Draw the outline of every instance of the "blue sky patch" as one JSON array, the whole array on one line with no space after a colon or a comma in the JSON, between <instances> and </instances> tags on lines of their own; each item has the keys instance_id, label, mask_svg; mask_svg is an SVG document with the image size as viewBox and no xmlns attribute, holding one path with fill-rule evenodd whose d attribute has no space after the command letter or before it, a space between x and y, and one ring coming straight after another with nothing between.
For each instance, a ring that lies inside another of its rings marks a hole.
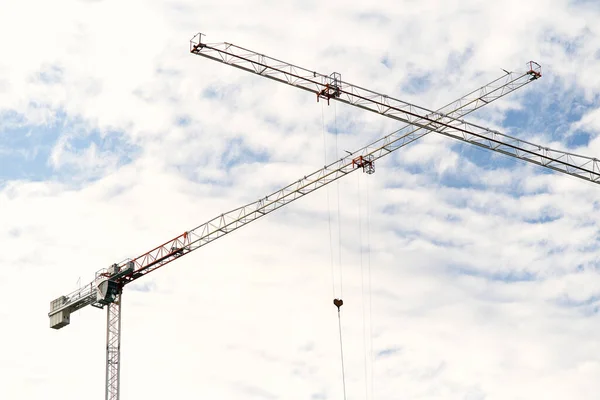
<instances>
[{"instance_id":1,"label":"blue sky patch","mask_svg":"<svg viewBox=\"0 0 600 400\"><path fill-rule=\"evenodd\" d=\"M190 125L191 121L191 120L190 116L186 115L182 115L182 116L177 117L175 122L176 124L177 125L181 127L186 127Z\"/></svg>"},{"instance_id":2,"label":"blue sky patch","mask_svg":"<svg viewBox=\"0 0 600 400\"><path fill-rule=\"evenodd\" d=\"M572 93L566 93L556 85L545 89L548 93L541 97L539 93L530 93L524 97L523 104L524 110L509 110L503 124L514 132L510 135L526 140L532 134L542 133L548 140L560 142L570 147L583 145L589 143L589 133L581 132L577 137L569 137L570 128L573 123L579 121L588 110L592 107L594 103L583 102L582 96L576 96Z\"/></svg>"},{"instance_id":3,"label":"blue sky patch","mask_svg":"<svg viewBox=\"0 0 600 400\"><path fill-rule=\"evenodd\" d=\"M376 353L376 358L382 358L394 355L401 351L401 349L399 348L387 348L382 350L381 350Z\"/></svg>"},{"instance_id":4,"label":"blue sky patch","mask_svg":"<svg viewBox=\"0 0 600 400\"><path fill-rule=\"evenodd\" d=\"M581 34L574 36L560 35L553 31L549 31L544 35L547 39L546 40L551 43L557 44L561 46L567 56L575 57L583 47L585 40L584 40L586 36L591 36L592 32L587 28L581 30ZM597 0L591 0L588 2L584 0L579 0L574 3L580 6L584 4L591 4Z\"/></svg>"},{"instance_id":5,"label":"blue sky patch","mask_svg":"<svg viewBox=\"0 0 600 400\"><path fill-rule=\"evenodd\" d=\"M221 97L217 88L213 86L208 86L202 93L202 97L210 99L220 99Z\"/></svg>"},{"instance_id":6,"label":"blue sky patch","mask_svg":"<svg viewBox=\"0 0 600 400\"><path fill-rule=\"evenodd\" d=\"M588 306L600 302L600 296L596 295L597 296L591 296L584 300L575 300L566 295L560 297L555 300L556 304L565 307L575 307Z\"/></svg>"},{"instance_id":7,"label":"blue sky patch","mask_svg":"<svg viewBox=\"0 0 600 400\"><path fill-rule=\"evenodd\" d=\"M220 100L226 100L235 108L235 101L239 94L240 90L240 86L235 84L219 83L221 84L212 84L202 91L201 97L207 99L211 100L215 99Z\"/></svg>"},{"instance_id":8,"label":"blue sky patch","mask_svg":"<svg viewBox=\"0 0 600 400\"><path fill-rule=\"evenodd\" d=\"M50 178L53 173L48 164L48 160L52 149L60 135L59 128L54 124L43 127L26 126L21 123L25 120L19 115L14 113L5 113L0 116L2 120L0 134L0 181L21 179L38 181Z\"/></svg>"},{"instance_id":9,"label":"blue sky patch","mask_svg":"<svg viewBox=\"0 0 600 400\"><path fill-rule=\"evenodd\" d=\"M337 117L326 122L326 132L331 135L354 135L352 134L359 135L364 134L365 129L366 131L365 123L358 120ZM349 151L353 151L357 149L347 149ZM340 147L344 144L339 143Z\"/></svg>"},{"instance_id":10,"label":"blue sky patch","mask_svg":"<svg viewBox=\"0 0 600 400\"><path fill-rule=\"evenodd\" d=\"M43 69L38 75L39 81L45 84L57 84L62 82L64 73L63 69L56 65L52 65Z\"/></svg>"},{"instance_id":11,"label":"blue sky patch","mask_svg":"<svg viewBox=\"0 0 600 400\"><path fill-rule=\"evenodd\" d=\"M449 265L445 268L450 275L465 275L484 279L490 281L499 281L508 283L523 282L528 282L536 280L536 274L526 271L519 271L509 270L498 272L488 271L474 268L464 265Z\"/></svg>"},{"instance_id":12,"label":"blue sky patch","mask_svg":"<svg viewBox=\"0 0 600 400\"><path fill-rule=\"evenodd\" d=\"M64 113L58 112L54 121L48 124L35 126L22 124L23 119L15 113L5 113L1 116L0 129L0 181L20 180L39 181L51 179L66 180L76 179L78 172L88 176L85 171L78 171L73 165L67 164L58 168L53 168L50 161L53 150L64 134L71 135L66 145L69 152L76 155L82 153L94 144L99 155L118 155L119 165L130 163L135 157L139 150L135 145L128 143L123 134L119 132L109 132L104 135L97 131L87 131L85 125L67 118Z\"/></svg>"},{"instance_id":13,"label":"blue sky patch","mask_svg":"<svg viewBox=\"0 0 600 400\"><path fill-rule=\"evenodd\" d=\"M590 142L591 136L589 133L583 132L575 132L575 133L568 137L566 141L566 143L569 148L573 148L585 146L588 146Z\"/></svg>"},{"instance_id":14,"label":"blue sky patch","mask_svg":"<svg viewBox=\"0 0 600 400\"><path fill-rule=\"evenodd\" d=\"M597 316L600 311L600 295L595 295L591 296L583 300L577 300L570 298L567 294L559 297L552 300L553 303L559 307L564 308L568 308L575 309L581 313L586 316Z\"/></svg>"},{"instance_id":15,"label":"blue sky patch","mask_svg":"<svg viewBox=\"0 0 600 400\"><path fill-rule=\"evenodd\" d=\"M457 152L461 159L465 159L478 166L479 168L490 171L503 169L512 170L522 165L529 165L535 168L536 173L555 173L547 168L541 167L509 155L490 150L470 143L455 141L452 145L453 150Z\"/></svg>"},{"instance_id":16,"label":"blue sky patch","mask_svg":"<svg viewBox=\"0 0 600 400\"><path fill-rule=\"evenodd\" d=\"M420 73L409 74L401 86L400 91L405 94L416 94L426 92L429 88L431 84L431 72L418 72Z\"/></svg>"},{"instance_id":17,"label":"blue sky patch","mask_svg":"<svg viewBox=\"0 0 600 400\"><path fill-rule=\"evenodd\" d=\"M390 69L394 66L393 65L388 55L384 55L381 59L380 63L386 67L386 68Z\"/></svg>"},{"instance_id":18,"label":"blue sky patch","mask_svg":"<svg viewBox=\"0 0 600 400\"><path fill-rule=\"evenodd\" d=\"M251 148L240 138L236 138L229 141L221 157L221 162L225 167L228 170L240 164L253 163L267 163L269 160L269 154L265 151L255 150Z\"/></svg>"},{"instance_id":19,"label":"blue sky patch","mask_svg":"<svg viewBox=\"0 0 600 400\"><path fill-rule=\"evenodd\" d=\"M447 74L454 74L461 69L462 65L466 64L474 55L474 50L473 46L468 46L463 52L459 52L455 51L450 53L447 60L446 71Z\"/></svg>"},{"instance_id":20,"label":"blue sky patch","mask_svg":"<svg viewBox=\"0 0 600 400\"><path fill-rule=\"evenodd\" d=\"M540 224L549 223L560 219L564 216L557 209L553 209L548 207L543 208L545 209L540 210L539 214L532 217L527 217L523 219L523 221L532 224Z\"/></svg>"}]
</instances>

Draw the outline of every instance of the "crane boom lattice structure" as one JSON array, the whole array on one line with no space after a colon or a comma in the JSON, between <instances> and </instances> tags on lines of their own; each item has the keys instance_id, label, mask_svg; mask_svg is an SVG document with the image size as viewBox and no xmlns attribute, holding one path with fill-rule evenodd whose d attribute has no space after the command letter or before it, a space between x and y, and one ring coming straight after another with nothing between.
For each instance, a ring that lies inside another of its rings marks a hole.
<instances>
[{"instance_id":1,"label":"crane boom lattice structure","mask_svg":"<svg viewBox=\"0 0 600 400\"><path fill-rule=\"evenodd\" d=\"M552 149L532 143L462 120L460 116L437 112L418 106L342 81L339 73L334 73L328 76L225 42L210 44L201 42L202 34L197 34L190 40L190 52L264 77L314 93L319 98L332 99L367 110L425 129L419 136L423 136L431 131L484 148L590 181L596 181L600 172L600 164L598 159ZM489 101L496 96L500 97L522 86L525 81L541 78L541 68L539 64L529 60L525 73L482 101ZM433 124L426 125L425 121Z\"/></svg>"},{"instance_id":2,"label":"crane boom lattice structure","mask_svg":"<svg viewBox=\"0 0 600 400\"><path fill-rule=\"evenodd\" d=\"M408 124L400 129L352 153L359 156L352 158L343 158L257 201L223 214L191 230L187 231L133 259L128 259L97 272L94 281L73 292L66 296L62 296L51 303L51 327L58 329L70 324L69 314L88 305L101 308L111 303L121 287L174 260L190 251L238 228L240 224L246 223L250 215L261 216L321 186L349 173L359 166L366 167L370 161L377 159L416 140L424 134L421 127ZM439 109L436 113L451 117L462 117L507 94L529 83L530 79L523 79L526 75L507 74ZM418 123L434 130L435 119L431 121L426 119Z\"/></svg>"},{"instance_id":3,"label":"crane boom lattice structure","mask_svg":"<svg viewBox=\"0 0 600 400\"><path fill-rule=\"evenodd\" d=\"M340 75L335 73L329 76L321 75L229 44L211 45L200 43L200 34L191 41L191 52L316 93L317 99L338 100L394 118L407 123L402 128L256 201L222 214L168 241L133 259L127 259L97 272L92 282L66 296L62 296L50 302L50 328L59 329L70 323L70 313L89 305L107 310L106 400L119 400L119 384L122 290L125 285L167 264L340 178L360 169L367 173L374 173L374 161L416 140L430 132L435 132L456 138L597 183L600 178L594 159L547 149L540 153L541 147L462 121L462 117L528 84L541 76L540 66L530 61L524 73L509 73L445 106L435 112L342 82Z\"/></svg>"}]
</instances>

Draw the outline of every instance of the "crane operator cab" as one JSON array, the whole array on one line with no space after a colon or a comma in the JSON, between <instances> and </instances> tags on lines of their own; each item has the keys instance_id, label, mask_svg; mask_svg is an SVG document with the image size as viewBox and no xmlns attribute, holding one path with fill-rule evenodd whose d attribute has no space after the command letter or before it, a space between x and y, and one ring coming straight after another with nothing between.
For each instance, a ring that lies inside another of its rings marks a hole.
<instances>
[{"instance_id":1,"label":"crane operator cab","mask_svg":"<svg viewBox=\"0 0 600 400\"><path fill-rule=\"evenodd\" d=\"M117 279L134 271L134 261L129 261L121 267L117 264L113 264L106 270L98 273L95 281L96 293L96 302L102 305L107 305L115 301L116 297L120 292L120 285Z\"/></svg>"},{"instance_id":2,"label":"crane operator cab","mask_svg":"<svg viewBox=\"0 0 600 400\"><path fill-rule=\"evenodd\" d=\"M119 283L106 277L106 278L101 279L96 282L96 294L97 302L103 305L107 305L115 300L117 295L119 294Z\"/></svg>"}]
</instances>

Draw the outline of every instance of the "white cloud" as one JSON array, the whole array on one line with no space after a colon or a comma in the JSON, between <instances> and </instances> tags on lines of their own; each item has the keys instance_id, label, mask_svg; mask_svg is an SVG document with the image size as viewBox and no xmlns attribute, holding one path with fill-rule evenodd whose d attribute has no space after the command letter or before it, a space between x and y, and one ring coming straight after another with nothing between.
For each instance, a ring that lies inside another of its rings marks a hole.
<instances>
[{"instance_id":1,"label":"white cloud","mask_svg":"<svg viewBox=\"0 0 600 400\"><path fill-rule=\"evenodd\" d=\"M340 72L344 80L434 109L499 76L501 68L516 69L532 58L542 64L545 77L467 119L533 141L567 149L567 135L578 129L593 130L598 80L598 7L564 1L499 2L461 1L383 1L367 6L357 2L258 2L250 10L246 2L62 2L12 1L8 12L0 12L0 128L4 131L16 125L39 135L57 126L62 130L47 161L60 178L38 182L11 180L0 186L0 290L5 305L0 311L6 348L0 357L0 399L71 399L104 394L105 313L89 308L76 313L67 329L49 330L47 316L49 301L89 281L96 270L141 253L227 210L256 199L324 165L323 116L327 125L327 162L397 128L397 122L344 105L322 106L312 95L188 54L188 40L200 29L210 41L228 41L323 73ZM344 280L343 333L349 398L364 397L363 296L360 246L366 247L367 226L364 215L359 229L359 204L366 214L366 188L369 181L372 298L373 362L366 365L374 374L374 398L449 399L593 399L598 390L598 302L597 185L519 164L509 167L493 156L494 169L466 156L448 139L430 135L378 163L376 175L368 176L352 176L311 195L136 282L124 295L122 397L152 399L169 397L333 399L341 397L338 332L331 282L332 260L337 282L340 234ZM597 138L575 150L594 157L600 150ZM508 110L517 110L526 122L503 127ZM582 105L581 122L570 121L566 104ZM556 120L566 131L546 132L544 125ZM116 143L103 148L90 139L91 134ZM249 151L266 156L264 163L245 160ZM329 194L333 233L330 244L327 204ZM461 176L461 189L445 180ZM340 130L336 155L333 131ZM341 223L337 221L338 189ZM428 78L415 85L414 76Z\"/></svg>"}]
</instances>

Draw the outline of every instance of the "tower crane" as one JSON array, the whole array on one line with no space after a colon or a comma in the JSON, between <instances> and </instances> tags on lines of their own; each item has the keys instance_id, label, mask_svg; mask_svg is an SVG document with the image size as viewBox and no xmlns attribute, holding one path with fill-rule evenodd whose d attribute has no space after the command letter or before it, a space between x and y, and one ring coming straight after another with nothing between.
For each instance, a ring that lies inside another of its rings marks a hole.
<instances>
[{"instance_id":1,"label":"tower crane","mask_svg":"<svg viewBox=\"0 0 600 400\"><path fill-rule=\"evenodd\" d=\"M436 111L432 111L362 89L360 95L369 96L360 99L358 94L350 96L347 88L358 88L342 82L339 75L327 76L311 72L314 81L301 77L292 65L234 47L250 57L258 57L251 61L238 54L234 57L226 53L233 45L224 44L222 50L200 43L200 35L196 35L190 42L192 53L206 56L316 93L318 98L342 100L365 109L372 107L380 113L407 122L406 126L258 200L222 214L161 244L133 259L127 259L96 272L94 280L74 292L51 301L49 316L51 329L60 329L70 324L70 314L88 305L101 309L107 307L106 380L105 400L119 400L121 318L122 292L126 285L163 266L340 178L360 169L369 174L374 172L375 161L432 131L447 135L465 135L463 140L568 174L597 183L600 178L595 159L545 148L465 122L460 118L526 85L541 76L541 67L531 61L524 73L508 73ZM534 153L536 148L542 153Z\"/></svg>"}]
</instances>

